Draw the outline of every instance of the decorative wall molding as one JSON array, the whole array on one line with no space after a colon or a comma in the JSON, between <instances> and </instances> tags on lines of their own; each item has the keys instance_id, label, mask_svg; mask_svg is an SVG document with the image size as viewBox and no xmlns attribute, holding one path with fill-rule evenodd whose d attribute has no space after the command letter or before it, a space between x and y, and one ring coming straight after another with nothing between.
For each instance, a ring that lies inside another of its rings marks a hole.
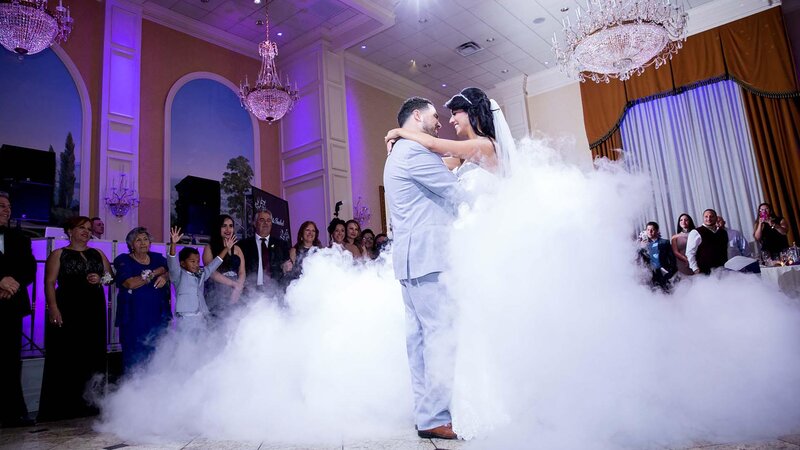
<instances>
[{"instance_id":1,"label":"decorative wall molding","mask_svg":"<svg viewBox=\"0 0 800 450\"><path fill-rule=\"evenodd\" d=\"M211 72L194 72L183 76L176 81L169 90L165 103L164 131L163 190L163 236L169 236L171 204L171 182L170 178L171 170L171 112L174 99L182 87L191 81L198 79L209 79L220 83L229 88L238 96L239 91L237 86L225 77ZM252 162L254 173L254 178L252 185L258 188L262 188L261 167L260 132L259 122L255 116L248 112L253 131L254 158Z\"/></svg>"},{"instance_id":2,"label":"decorative wall molding","mask_svg":"<svg viewBox=\"0 0 800 450\"><path fill-rule=\"evenodd\" d=\"M300 97L293 110L280 121L282 195L290 204L291 223L299 224L306 220L312 220L324 229L333 213L334 206L337 201L342 201L344 214L352 210L352 196L345 88L345 67L343 52L332 50L329 42L322 40L288 58L282 67L301 86ZM323 234L323 243L327 240Z\"/></svg>"},{"instance_id":3,"label":"decorative wall molding","mask_svg":"<svg viewBox=\"0 0 800 450\"><path fill-rule=\"evenodd\" d=\"M260 61L257 46L245 39L230 33L220 30L156 4L148 2L144 5L143 18L180 32L255 59Z\"/></svg>"},{"instance_id":4,"label":"decorative wall molding","mask_svg":"<svg viewBox=\"0 0 800 450\"><path fill-rule=\"evenodd\" d=\"M699 33L781 5L781 0L716 0L688 10L689 17L687 25L689 36Z\"/></svg>"},{"instance_id":5,"label":"decorative wall molding","mask_svg":"<svg viewBox=\"0 0 800 450\"><path fill-rule=\"evenodd\" d=\"M343 50L394 25L395 17L390 5L384 5L382 1L368 0L340 0L361 13L328 31L323 29L297 37L281 48L281 53L285 55L298 51L321 39L330 40L332 51ZM260 61L256 44L236 35L206 24L156 4L149 2L143 5L143 18L180 32Z\"/></svg>"},{"instance_id":6,"label":"decorative wall molding","mask_svg":"<svg viewBox=\"0 0 800 450\"><path fill-rule=\"evenodd\" d=\"M99 215L106 224L106 235L108 239L122 240L130 229L138 225L138 208L133 208L123 217L118 219L111 214L105 203L105 198L111 186L119 182L123 174L129 186L138 190L139 182L139 138L141 59L141 37L142 9L140 5L124 0L107 0L105 16L100 126L99 185L98 193Z\"/></svg>"},{"instance_id":7,"label":"decorative wall molding","mask_svg":"<svg viewBox=\"0 0 800 450\"><path fill-rule=\"evenodd\" d=\"M419 96L427 98L432 101L434 105L443 105L449 98L443 96L437 92L388 70L357 56L345 52L345 72L346 76L366 84L395 96L401 99L405 99L414 96Z\"/></svg>"}]
</instances>

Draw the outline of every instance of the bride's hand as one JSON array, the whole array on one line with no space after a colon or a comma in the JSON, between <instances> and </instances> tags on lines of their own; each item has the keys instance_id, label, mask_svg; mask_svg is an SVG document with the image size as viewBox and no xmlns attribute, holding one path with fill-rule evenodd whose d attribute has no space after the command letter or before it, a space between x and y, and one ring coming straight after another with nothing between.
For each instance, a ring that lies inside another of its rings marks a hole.
<instances>
[{"instance_id":1,"label":"bride's hand","mask_svg":"<svg viewBox=\"0 0 800 450\"><path fill-rule=\"evenodd\" d=\"M385 137L385 142L388 143L391 141L395 141L402 137L401 129L400 128L396 128L388 131L386 136Z\"/></svg>"},{"instance_id":2,"label":"bride's hand","mask_svg":"<svg viewBox=\"0 0 800 450\"><path fill-rule=\"evenodd\" d=\"M396 141L397 140L390 140L386 142L386 144L387 156L391 154L393 147Z\"/></svg>"}]
</instances>

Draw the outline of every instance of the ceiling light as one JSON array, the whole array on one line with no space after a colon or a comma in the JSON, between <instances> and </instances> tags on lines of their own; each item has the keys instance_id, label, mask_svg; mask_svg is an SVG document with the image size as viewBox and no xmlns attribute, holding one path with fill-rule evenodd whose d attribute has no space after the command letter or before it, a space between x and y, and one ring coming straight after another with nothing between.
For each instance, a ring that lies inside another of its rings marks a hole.
<instances>
[{"instance_id":1,"label":"ceiling light","mask_svg":"<svg viewBox=\"0 0 800 450\"><path fill-rule=\"evenodd\" d=\"M425 63L424 65L423 63L423 68L430 68L432 65L429 63Z\"/></svg>"},{"instance_id":2,"label":"ceiling light","mask_svg":"<svg viewBox=\"0 0 800 450\"><path fill-rule=\"evenodd\" d=\"M272 123L280 119L292 108L299 97L296 82L294 88L292 88L287 77L285 86L280 80L274 58L278 55L278 48L276 43L270 40L268 17L265 24L266 32L266 39L259 44L258 48L261 59L261 67L255 83L252 88L246 79L244 83L240 84L240 98L242 105L246 110L254 115L260 120Z\"/></svg>"},{"instance_id":3,"label":"ceiling light","mask_svg":"<svg viewBox=\"0 0 800 450\"><path fill-rule=\"evenodd\" d=\"M489 37L491 38L487 38L486 41L487 42L489 42L490 43L495 41L495 38L493 37Z\"/></svg>"},{"instance_id":4,"label":"ceiling light","mask_svg":"<svg viewBox=\"0 0 800 450\"><path fill-rule=\"evenodd\" d=\"M560 11L563 13L567 13L565 12L569 11L569 7L564 7L560 8Z\"/></svg>"},{"instance_id":5,"label":"ceiling light","mask_svg":"<svg viewBox=\"0 0 800 450\"><path fill-rule=\"evenodd\" d=\"M255 24L257 25L255 26L262 26L264 25L264 21L261 19L257 19Z\"/></svg>"},{"instance_id":6,"label":"ceiling light","mask_svg":"<svg viewBox=\"0 0 800 450\"><path fill-rule=\"evenodd\" d=\"M509 72L509 69L504 69L500 71L502 72L500 73L503 73L504 74Z\"/></svg>"},{"instance_id":7,"label":"ceiling light","mask_svg":"<svg viewBox=\"0 0 800 450\"><path fill-rule=\"evenodd\" d=\"M441 86L442 87L447 87L447 84L446 83L442 83Z\"/></svg>"},{"instance_id":8,"label":"ceiling light","mask_svg":"<svg viewBox=\"0 0 800 450\"><path fill-rule=\"evenodd\" d=\"M417 21L421 24L427 23L428 21L428 19L426 18L421 18Z\"/></svg>"},{"instance_id":9,"label":"ceiling light","mask_svg":"<svg viewBox=\"0 0 800 450\"><path fill-rule=\"evenodd\" d=\"M254 4L261 4L261 0L254 0ZM206 3L209 0L205 0Z\"/></svg>"},{"instance_id":10,"label":"ceiling light","mask_svg":"<svg viewBox=\"0 0 800 450\"><path fill-rule=\"evenodd\" d=\"M686 38L687 15L681 5L673 6L666 0L645 0L627 1L587 0L587 10L582 13L580 6L576 12L576 25L572 25L568 17L563 22L563 38L561 42L555 33L552 40L552 48L562 71L583 81L587 79L597 82L608 82L612 78L623 81L629 79L633 74L641 75L646 67L654 64L656 69L665 64L678 52Z\"/></svg>"},{"instance_id":11,"label":"ceiling light","mask_svg":"<svg viewBox=\"0 0 800 450\"><path fill-rule=\"evenodd\" d=\"M281 32L279 32L275 34L279 37L282 37L283 35L283 33Z\"/></svg>"},{"instance_id":12,"label":"ceiling light","mask_svg":"<svg viewBox=\"0 0 800 450\"><path fill-rule=\"evenodd\" d=\"M25 55L33 55L57 43L65 42L70 35L73 25L73 20L68 7L63 6L60 0L58 6L52 9L48 9L47 2L39 0L33 1L11 0L2 0L0 4L0 44L8 50L17 54L20 59Z\"/></svg>"},{"instance_id":13,"label":"ceiling light","mask_svg":"<svg viewBox=\"0 0 800 450\"><path fill-rule=\"evenodd\" d=\"M536 24L540 24L544 22L545 22L546 19L543 17L538 17L534 19L533 18L533 23Z\"/></svg>"},{"instance_id":14,"label":"ceiling light","mask_svg":"<svg viewBox=\"0 0 800 450\"><path fill-rule=\"evenodd\" d=\"M367 45L363 44L365 45L361 45L361 49L366 49L367 47Z\"/></svg>"}]
</instances>

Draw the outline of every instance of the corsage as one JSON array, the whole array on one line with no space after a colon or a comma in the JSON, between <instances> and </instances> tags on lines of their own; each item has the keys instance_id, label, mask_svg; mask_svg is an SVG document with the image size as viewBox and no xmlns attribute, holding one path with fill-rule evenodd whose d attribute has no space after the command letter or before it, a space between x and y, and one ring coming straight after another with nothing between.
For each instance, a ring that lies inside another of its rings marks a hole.
<instances>
[{"instance_id":1,"label":"corsage","mask_svg":"<svg viewBox=\"0 0 800 450\"><path fill-rule=\"evenodd\" d=\"M114 279L111 273L107 272L105 272L101 278L100 283L107 286L108 285L112 284L114 281Z\"/></svg>"}]
</instances>

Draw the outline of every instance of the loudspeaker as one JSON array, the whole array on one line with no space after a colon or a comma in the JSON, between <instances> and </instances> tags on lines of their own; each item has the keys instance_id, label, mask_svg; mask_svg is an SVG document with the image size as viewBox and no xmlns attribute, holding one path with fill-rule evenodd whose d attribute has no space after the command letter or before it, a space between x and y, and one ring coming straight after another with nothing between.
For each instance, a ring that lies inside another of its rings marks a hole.
<instances>
[{"instance_id":1,"label":"loudspeaker","mask_svg":"<svg viewBox=\"0 0 800 450\"><path fill-rule=\"evenodd\" d=\"M56 153L21 147L4 144L0 149L0 179L6 180L26 181L48 185L55 185L56 159Z\"/></svg>"},{"instance_id":2,"label":"loudspeaker","mask_svg":"<svg viewBox=\"0 0 800 450\"><path fill-rule=\"evenodd\" d=\"M176 201L177 225L181 227L184 234L191 235L211 235L214 224L220 213L220 182L192 176L186 176L175 187L178 193L178 200Z\"/></svg>"},{"instance_id":3,"label":"loudspeaker","mask_svg":"<svg viewBox=\"0 0 800 450\"><path fill-rule=\"evenodd\" d=\"M0 180L0 190L8 192L10 198L12 209L12 218L27 221L34 222L49 223L54 189L53 184L46 184L23 181L16 181Z\"/></svg>"}]
</instances>

